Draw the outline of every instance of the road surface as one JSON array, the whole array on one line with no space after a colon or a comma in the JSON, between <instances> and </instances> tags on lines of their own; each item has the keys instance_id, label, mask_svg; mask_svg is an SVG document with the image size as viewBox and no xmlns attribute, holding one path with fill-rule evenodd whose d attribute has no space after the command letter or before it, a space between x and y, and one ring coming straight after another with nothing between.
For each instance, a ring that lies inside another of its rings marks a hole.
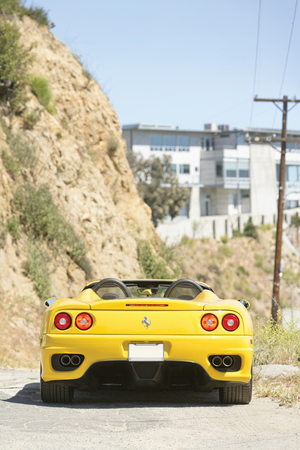
<instances>
[{"instance_id":1,"label":"road surface","mask_svg":"<svg viewBox=\"0 0 300 450\"><path fill-rule=\"evenodd\" d=\"M300 408L284 408L268 399L253 399L250 405L223 406L219 403L217 393L209 394L196 394L188 392L136 393L113 391L102 393L75 393L75 402L70 405L46 405L41 402L39 392L39 373L34 371L0 369L0 450L31 449L89 449L93 448L109 450L124 449L136 450L179 449L234 449L238 450L251 449L260 450L275 449L300 449Z\"/></svg>"}]
</instances>

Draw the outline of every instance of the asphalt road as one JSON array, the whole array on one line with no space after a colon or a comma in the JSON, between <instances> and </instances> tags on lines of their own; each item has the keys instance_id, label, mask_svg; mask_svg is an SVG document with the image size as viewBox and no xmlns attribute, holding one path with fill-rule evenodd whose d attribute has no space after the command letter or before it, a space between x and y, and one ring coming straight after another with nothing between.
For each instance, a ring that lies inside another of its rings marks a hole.
<instances>
[{"instance_id":1,"label":"asphalt road","mask_svg":"<svg viewBox=\"0 0 300 450\"><path fill-rule=\"evenodd\" d=\"M284 408L268 399L253 399L250 405L223 406L219 403L217 393L209 394L196 394L188 392L134 393L115 391L94 394L76 392L74 404L64 406L45 405L41 402L39 392L39 376L38 372L6 369L0 369L0 450L29 449L123 449L138 450L169 449L256 449L300 449L300 408Z\"/></svg>"}]
</instances>

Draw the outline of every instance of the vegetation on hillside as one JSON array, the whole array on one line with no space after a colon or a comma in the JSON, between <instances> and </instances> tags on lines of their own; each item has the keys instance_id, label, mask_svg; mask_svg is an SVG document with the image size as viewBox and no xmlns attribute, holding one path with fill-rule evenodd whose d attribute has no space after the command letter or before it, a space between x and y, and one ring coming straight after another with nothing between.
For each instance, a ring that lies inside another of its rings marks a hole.
<instances>
[{"instance_id":1,"label":"vegetation on hillside","mask_svg":"<svg viewBox=\"0 0 300 450\"><path fill-rule=\"evenodd\" d=\"M135 178L139 194L144 201L150 206L152 213L152 220L155 227L157 227L160 221L164 220L168 214L172 219L179 215L180 210L187 200L189 195L187 188L180 188L176 174L173 172L170 157L164 155L163 159L153 156L148 159L144 159L142 155L132 152L128 152L127 157Z\"/></svg>"},{"instance_id":2,"label":"vegetation on hillside","mask_svg":"<svg viewBox=\"0 0 300 450\"><path fill-rule=\"evenodd\" d=\"M35 7L33 6L29 7L25 7L26 1L22 2L19 0L0 0L0 14L5 17L9 17L15 15L21 18L26 15L37 21L40 24L49 26L49 20L47 11L41 7Z\"/></svg>"}]
</instances>

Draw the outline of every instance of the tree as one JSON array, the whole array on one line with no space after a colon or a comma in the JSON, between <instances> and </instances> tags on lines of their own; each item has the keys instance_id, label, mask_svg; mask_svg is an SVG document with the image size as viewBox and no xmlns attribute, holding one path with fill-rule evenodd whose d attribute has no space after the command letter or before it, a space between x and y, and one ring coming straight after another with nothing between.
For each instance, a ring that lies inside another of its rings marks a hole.
<instances>
[{"instance_id":1,"label":"tree","mask_svg":"<svg viewBox=\"0 0 300 450\"><path fill-rule=\"evenodd\" d=\"M180 188L176 174L172 171L171 157L164 155L163 158L152 156L148 159L144 159L142 155L132 152L128 152L127 157L131 168L133 172L139 193L142 199L148 204L152 211L152 220L155 227L157 227L158 223L166 218L169 213L172 219L179 215L180 209L186 202L189 196L188 188Z\"/></svg>"}]
</instances>

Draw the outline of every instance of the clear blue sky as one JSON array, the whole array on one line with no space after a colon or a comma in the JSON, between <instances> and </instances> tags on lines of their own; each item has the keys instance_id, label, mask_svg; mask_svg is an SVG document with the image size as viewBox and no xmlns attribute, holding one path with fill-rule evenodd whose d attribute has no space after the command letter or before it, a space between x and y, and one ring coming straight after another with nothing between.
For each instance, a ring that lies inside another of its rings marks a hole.
<instances>
[{"instance_id":1,"label":"clear blue sky","mask_svg":"<svg viewBox=\"0 0 300 450\"><path fill-rule=\"evenodd\" d=\"M45 7L56 27L51 30L58 39L70 47L72 52L80 55L86 67L99 82L116 110L122 125L140 122L173 124L183 129L203 129L203 123L229 124L231 128L258 127L268 128L281 127L281 115L278 110L274 123L276 107L271 103L255 103L253 107L252 124L250 120L254 78L259 4L258 0L34 0L33 5ZM262 0L259 45L255 92L259 97L296 96L300 98L300 1L297 10L286 73L282 91L280 92L293 18L296 0ZM300 130L300 104L288 115L288 129Z\"/></svg>"}]
</instances>

